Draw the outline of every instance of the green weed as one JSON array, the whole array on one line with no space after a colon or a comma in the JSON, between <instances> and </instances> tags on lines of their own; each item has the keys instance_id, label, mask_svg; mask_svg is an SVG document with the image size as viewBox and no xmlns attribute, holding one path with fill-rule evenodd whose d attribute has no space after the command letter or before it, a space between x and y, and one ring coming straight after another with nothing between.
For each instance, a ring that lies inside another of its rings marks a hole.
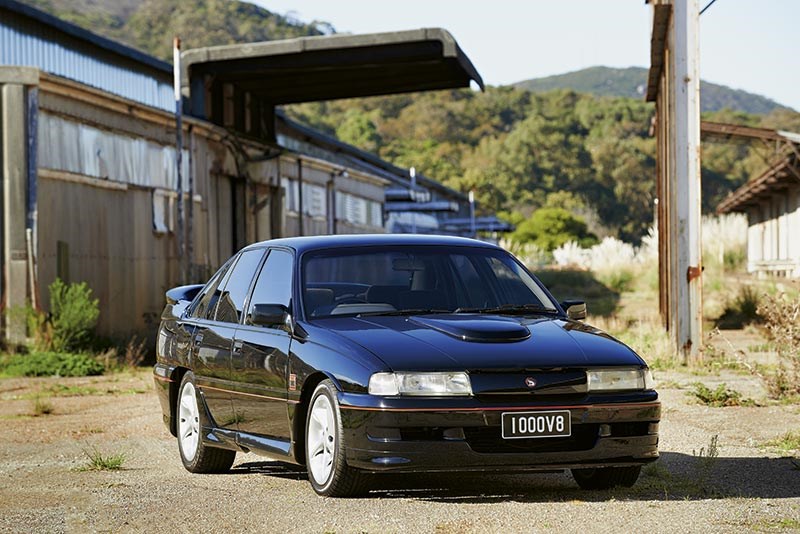
<instances>
[{"instance_id":1,"label":"green weed","mask_svg":"<svg viewBox=\"0 0 800 534\"><path fill-rule=\"evenodd\" d=\"M113 454L105 455L95 448L83 451L87 459L87 463L79 470L88 471L107 471L120 470L126 460L126 457L124 453Z\"/></svg>"},{"instance_id":2,"label":"green weed","mask_svg":"<svg viewBox=\"0 0 800 534\"><path fill-rule=\"evenodd\" d=\"M774 447L783 453L787 453L795 451L800 451L800 431L796 432L789 432L778 438L769 441L764 444L765 446Z\"/></svg>"},{"instance_id":3,"label":"green weed","mask_svg":"<svg viewBox=\"0 0 800 534\"><path fill-rule=\"evenodd\" d=\"M694 389L686 394L696 398L703 404L713 407L750 406L755 406L755 402L751 399L742 398L741 392L728 388L726 384L721 384L715 389L711 389L701 383L693 383Z\"/></svg>"}]
</instances>

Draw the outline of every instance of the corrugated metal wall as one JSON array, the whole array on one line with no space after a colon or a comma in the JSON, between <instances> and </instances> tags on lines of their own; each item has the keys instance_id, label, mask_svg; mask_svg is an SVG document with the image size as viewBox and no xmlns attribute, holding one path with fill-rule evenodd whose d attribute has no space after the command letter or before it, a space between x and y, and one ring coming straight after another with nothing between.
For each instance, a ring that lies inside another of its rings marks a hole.
<instances>
[{"instance_id":1,"label":"corrugated metal wall","mask_svg":"<svg viewBox=\"0 0 800 534\"><path fill-rule=\"evenodd\" d=\"M46 297L46 287L57 277L60 259L67 262L68 272L65 277L72 281L88 281L100 303L101 312L98 326L99 332L118 335L150 331L163 306L163 294L178 278L178 265L174 257L174 235L159 236L152 231L151 192L143 189L114 190L39 177L39 228L38 259L39 279Z\"/></svg>"},{"instance_id":2,"label":"corrugated metal wall","mask_svg":"<svg viewBox=\"0 0 800 534\"><path fill-rule=\"evenodd\" d=\"M87 50L87 45L76 39L59 33L43 24L36 24L26 18L5 10L0 11L0 65L30 66L113 93L156 108L167 110L174 110L174 99L171 81L165 74L109 53L104 54L96 49Z\"/></svg>"}]
</instances>

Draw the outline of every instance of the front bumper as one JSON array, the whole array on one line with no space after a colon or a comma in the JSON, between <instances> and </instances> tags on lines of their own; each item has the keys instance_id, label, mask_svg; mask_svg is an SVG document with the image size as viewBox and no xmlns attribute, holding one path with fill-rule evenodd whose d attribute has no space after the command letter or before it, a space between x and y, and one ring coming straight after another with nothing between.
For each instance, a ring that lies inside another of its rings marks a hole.
<instances>
[{"instance_id":1,"label":"front bumper","mask_svg":"<svg viewBox=\"0 0 800 534\"><path fill-rule=\"evenodd\" d=\"M658 459L658 425L660 418L660 405L657 394L653 391L620 396L588 397L570 404L542 403L487 405L474 399L377 399L368 395L341 393L339 397L343 429L347 446L347 463L353 467L371 472L402 471L411 472L458 471L543 471L576 468L640 465ZM501 413L521 411L570 410L572 423L572 436L565 438L541 438L504 440L501 435Z\"/></svg>"}]
</instances>

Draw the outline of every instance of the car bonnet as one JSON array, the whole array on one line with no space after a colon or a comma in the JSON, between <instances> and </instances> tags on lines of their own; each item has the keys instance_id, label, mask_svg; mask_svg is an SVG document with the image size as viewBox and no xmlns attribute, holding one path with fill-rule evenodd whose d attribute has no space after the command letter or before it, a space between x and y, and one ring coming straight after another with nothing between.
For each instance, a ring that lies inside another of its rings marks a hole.
<instances>
[{"instance_id":1,"label":"car bonnet","mask_svg":"<svg viewBox=\"0 0 800 534\"><path fill-rule=\"evenodd\" d=\"M381 316L328 318L315 321L317 325L343 336L363 347L385 362L392 370L501 370L634 365L638 366L644 363L630 348L608 335L583 323L552 317L514 317L494 315L462 314L433 314L416 316Z\"/></svg>"}]
</instances>

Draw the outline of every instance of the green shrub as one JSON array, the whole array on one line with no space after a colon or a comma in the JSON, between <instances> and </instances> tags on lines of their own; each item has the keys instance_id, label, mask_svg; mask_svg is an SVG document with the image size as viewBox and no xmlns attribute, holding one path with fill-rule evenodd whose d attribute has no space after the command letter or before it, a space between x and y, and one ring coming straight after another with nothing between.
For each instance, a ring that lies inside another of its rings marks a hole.
<instances>
[{"instance_id":1,"label":"green shrub","mask_svg":"<svg viewBox=\"0 0 800 534\"><path fill-rule=\"evenodd\" d=\"M92 376L102 374L105 370L102 364L89 355L81 354L46 352L35 351L29 354L15 354L5 356L0 362L0 372L8 376Z\"/></svg>"},{"instance_id":2,"label":"green shrub","mask_svg":"<svg viewBox=\"0 0 800 534\"><path fill-rule=\"evenodd\" d=\"M99 301L92 298L92 289L84 282L67 284L57 278L49 287L50 301L50 315L28 308L27 322L29 333L34 336L36 348L44 351L63 352L76 352L89 348L93 340L93 332L99 316Z\"/></svg>"},{"instance_id":3,"label":"green shrub","mask_svg":"<svg viewBox=\"0 0 800 534\"><path fill-rule=\"evenodd\" d=\"M570 241L575 241L582 247L589 247L598 243L597 237L588 231L586 223L583 219L574 215L565 209L552 207L537 209L530 218L520 223L514 233L510 236L512 240L522 243L533 243L540 248L546 251L551 251Z\"/></svg>"}]
</instances>

